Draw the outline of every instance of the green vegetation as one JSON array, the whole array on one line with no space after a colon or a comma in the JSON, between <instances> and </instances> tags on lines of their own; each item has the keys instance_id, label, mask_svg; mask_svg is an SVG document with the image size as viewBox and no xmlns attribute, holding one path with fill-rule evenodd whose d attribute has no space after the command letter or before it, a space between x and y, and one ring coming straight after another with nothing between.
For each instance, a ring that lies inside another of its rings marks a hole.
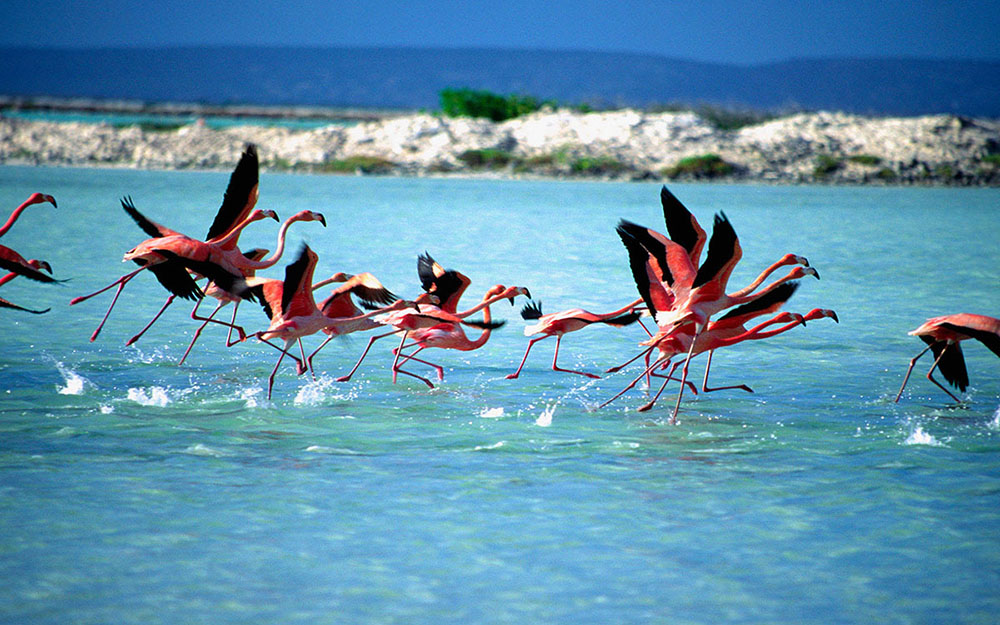
<instances>
[{"instance_id":1,"label":"green vegetation","mask_svg":"<svg viewBox=\"0 0 1000 625\"><path fill-rule=\"evenodd\" d=\"M721 130L731 131L777 119L779 115L771 113L741 109L735 109L709 105L694 106L681 104L668 104L650 107L649 111L653 113L660 112L692 112L701 117L715 128Z\"/></svg>"},{"instance_id":2,"label":"green vegetation","mask_svg":"<svg viewBox=\"0 0 1000 625\"><path fill-rule=\"evenodd\" d=\"M468 166L475 169L484 169L482 168L496 169L503 168L513 161L514 157L508 152L494 149L481 149L477 150L469 150L460 154L458 158Z\"/></svg>"},{"instance_id":3,"label":"green vegetation","mask_svg":"<svg viewBox=\"0 0 1000 625\"><path fill-rule=\"evenodd\" d=\"M379 157L365 156L358 155L339 160L332 160L324 162L316 168L316 171L322 173L349 173L351 174L359 172L366 174L382 174L390 172L395 166L393 162Z\"/></svg>"},{"instance_id":4,"label":"green vegetation","mask_svg":"<svg viewBox=\"0 0 1000 625\"><path fill-rule=\"evenodd\" d=\"M878 156L863 154L850 156L846 159L851 162L867 166L876 166L881 164L882 159Z\"/></svg>"},{"instance_id":5,"label":"green vegetation","mask_svg":"<svg viewBox=\"0 0 1000 625\"><path fill-rule=\"evenodd\" d=\"M139 123L122 123L114 124L114 128L121 128L136 127L145 132L172 132L184 127L188 123L168 122L141 122Z\"/></svg>"},{"instance_id":6,"label":"green vegetation","mask_svg":"<svg viewBox=\"0 0 1000 625\"><path fill-rule=\"evenodd\" d=\"M554 103L550 102L542 102L531 96L515 95L500 95L487 91L464 88L459 89L447 88L438 93L442 111L448 117L469 117L488 118L497 122L522 116L538 110L544 105Z\"/></svg>"},{"instance_id":7,"label":"green vegetation","mask_svg":"<svg viewBox=\"0 0 1000 625\"><path fill-rule=\"evenodd\" d=\"M993 154L988 154L982 157L982 162L994 165L1000 165L1000 153L995 153Z\"/></svg>"},{"instance_id":8,"label":"green vegetation","mask_svg":"<svg viewBox=\"0 0 1000 625\"><path fill-rule=\"evenodd\" d=\"M950 180L955 178L955 173L953 168L949 165L940 165L935 168L933 173L936 178L944 180Z\"/></svg>"},{"instance_id":9,"label":"green vegetation","mask_svg":"<svg viewBox=\"0 0 1000 625\"><path fill-rule=\"evenodd\" d=\"M816 178L825 178L841 168L842 164L841 160L835 157L828 155L820 155L816 158L813 173Z\"/></svg>"},{"instance_id":10,"label":"green vegetation","mask_svg":"<svg viewBox=\"0 0 1000 625\"><path fill-rule=\"evenodd\" d=\"M611 157L584 157L573 161L570 165L571 171L576 174L593 175L604 175L621 173L629 168L625 164Z\"/></svg>"},{"instance_id":11,"label":"green vegetation","mask_svg":"<svg viewBox=\"0 0 1000 625\"><path fill-rule=\"evenodd\" d=\"M676 164L663 170L662 174L668 178L690 177L699 178L713 178L731 175L735 172L735 167L715 154L707 154L682 159Z\"/></svg>"},{"instance_id":12,"label":"green vegetation","mask_svg":"<svg viewBox=\"0 0 1000 625\"><path fill-rule=\"evenodd\" d=\"M882 167L876 174L876 178L887 182L895 180L897 176L896 172L890 168L886 167Z\"/></svg>"}]
</instances>

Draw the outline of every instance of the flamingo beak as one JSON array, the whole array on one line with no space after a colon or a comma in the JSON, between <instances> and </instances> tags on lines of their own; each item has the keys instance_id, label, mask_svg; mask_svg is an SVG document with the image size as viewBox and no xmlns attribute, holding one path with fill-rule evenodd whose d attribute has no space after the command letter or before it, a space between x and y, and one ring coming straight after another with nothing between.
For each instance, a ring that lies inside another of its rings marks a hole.
<instances>
[{"instance_id":1,"label":"flamingo beak","mask_svg":"<svg viewBox=\"0 0 1000 625\"><path fill-rule=\"evenodd\" d=\"M801 265L806 267L810 266L808 261L805 257L796 255L795 258L796 262Z\"/></svg>"},{"instance_id":2,"label":"flamingo beak","mask_svg":"<svg viewBox=\"0 0 1000 625\"><path fill-rule=\"evenodd\" d=\"M808 268L811 269L812 276L813 274L818 281L820 278L820 276L817 270L813 268Z\"/></svg>"},{"instance_id":3,"label":"flamingo beak","mask_svg":"<svg viewBox=\"0 0 1000 625\"><path fill-rule=\"evenodd\" d=\"M325 228L327 225L325 218L321 213L317 213L317 219Z\"/></svg>"},{"instance_id":4,"label":"flamingo beak","mask_svg":"<svg viewBox=\"0 0 1000 625\"><path fill-rule=\"evenodd\" d=\"M270 211L269 215L274 221L279 222L280 220L278 216L275 211Z\"/></svg>"},{"instance_id":5,"label":"flamingo beak","mask_svg":"<svg viewBox=\"0 0 1000 625\"><path fill-rule=\"evenodd\" d=\"M45 261L38 261L38 268L41 269L45 270L47 272L51 275L52 271L51 267L49 263Z\"/></svg>"},{"instance_id":6,"label":"flamingo beak","mask_svg":"<svg viewBox=\"0 0 1000 625\"><path fill-rule=\"evenodd\" d=\"M839 319L837 315L834 311L830 310L829 313L830 318L832 318L835 322L839 324Z\"/></svg>"},{"instance_id":7,"label":"flamingo beak","mask_svg":"<svg viewBox=\"0 0 1000 625\"><path fill-rule=\"evenodd\" d=\"M44 200L49 202L56 208L57 208L57 204L55 199L53 196L49 195L44 195Z\"/></svg>"}]
</instances>

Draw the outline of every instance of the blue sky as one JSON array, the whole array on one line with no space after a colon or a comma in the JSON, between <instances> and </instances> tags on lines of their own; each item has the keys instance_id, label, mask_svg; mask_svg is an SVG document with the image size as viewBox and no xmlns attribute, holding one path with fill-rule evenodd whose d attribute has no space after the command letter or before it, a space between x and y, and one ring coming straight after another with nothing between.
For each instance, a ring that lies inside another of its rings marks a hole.
<instances>
[{"instance_id":1,"label":"blue sky","mask_svg":"<svg viewBox=\"0 0 1000 625\"><path fill-rule=\"evenodd\" d=\"M813 2L796 0L654 2L650 0L595 1L591 0L495 0L486 2L429 0L394 1L270 0L188 0L151 2L118 0L18 0L3 3L0 45L79 47L214 44L233 45L509 47L633 51L704 61L750 64L799 57L849 56L853 57L896 56L943 58L974 58L1000 60L1000 1L853 0Z\"/></svg>"}]
</instances>

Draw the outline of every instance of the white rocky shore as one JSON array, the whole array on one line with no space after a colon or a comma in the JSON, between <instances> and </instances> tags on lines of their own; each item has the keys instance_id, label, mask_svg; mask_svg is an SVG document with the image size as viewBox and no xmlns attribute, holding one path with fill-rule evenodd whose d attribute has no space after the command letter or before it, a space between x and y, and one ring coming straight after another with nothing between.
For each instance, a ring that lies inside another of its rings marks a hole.
<instances>
[{"instance_id":1,"label":"white rocky shore","mask_svg":"<svg viewBox=\"0 0 1000 625\"><path fill-rule=\"evenodd\" d=\"M1000 185L1000 121L942 115L907 118L879 118L827 112L799 114L731 131L720 130L694 113L647 113L631 110L591 113L551 109L501 123L417 113L349 126L330 126L309 130L254 126L212 129L198 123L167 130L99 124L48 122L0 117L0 163L75 166L120 166L163 169L231 169L246 143L257 143L263 166L267 169L404 175L465 174L496 176L572 176L625 179L715 179L783 183Z\"/></svg>"}]
</instances>

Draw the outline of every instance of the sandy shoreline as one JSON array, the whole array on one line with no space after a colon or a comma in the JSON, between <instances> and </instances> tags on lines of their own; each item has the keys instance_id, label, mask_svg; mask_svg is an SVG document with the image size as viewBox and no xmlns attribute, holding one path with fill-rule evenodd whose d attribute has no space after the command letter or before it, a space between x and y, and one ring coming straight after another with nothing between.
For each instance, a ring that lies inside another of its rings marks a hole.
<instances>
[{"instance_id":1,"label":"sandy shoreline","mask_svg":"<svg viewBox=\"0 0 1000 625\"><path fill-rule=\"evenodd\" d=\"M258 144L263 168L273 171L416 176L439 175L508 178L568 178L634 180L705 180L797 184L912 184L1000 186L1000 121L943 115L902 118L870 117L826 112L799 114L731 131L719 129L694 113L647 113L630 109L586 114L562 109L543 111L505 122L424 114L388 115L347 126L333 125L309 129L249 125L214 129L198 123L162 128L0 118L0 164L226 170L234 166L245 143Z\"/></svg>"}]
</instances>

